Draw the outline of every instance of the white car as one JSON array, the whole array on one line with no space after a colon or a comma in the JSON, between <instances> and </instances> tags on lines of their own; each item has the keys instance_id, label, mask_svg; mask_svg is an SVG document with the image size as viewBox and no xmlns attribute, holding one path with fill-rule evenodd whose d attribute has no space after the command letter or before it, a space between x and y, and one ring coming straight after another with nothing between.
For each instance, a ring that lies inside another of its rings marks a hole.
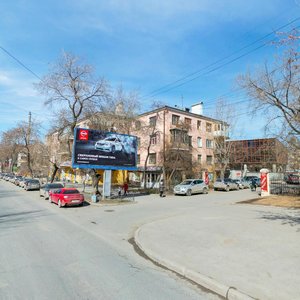
<instances>
[{"instance_id":1,"label":"white car","mask_svg":"<svg viewBox=\"0 0 300 300\"><path fill-rule=\"evenodd\" d=\"M97 141L95 144L95 149L107 152L115 153L117 151L121 151L125 148L119 138L114 136L109 136L111 137L106 137L105 139Z\"/></svg>"},{"instance_id":2,"label":"white car","mask_svg":"<svg viewBox=\"0 0 300 300\"><path fill-rule=\"evenodd\" d=\"M207 194L209 189L209 188L202 179L187 179L174 187L174 194L176 195L178 194L185 195L189 196L193 194L200 193Z\"/></svg>"},{"instance_id":3,"label":"white car","mask_svg":"<svg viewBox=\"0 0 300 300\"><path fill-rule=\"evenodd\" d=\"M215 191L220 190L225 190L227 192L231 190L238 190L239 188L239 184L233 181L232 179L227 178L225 179L217 179L214 184L214 189Z\"/></svg>"}]
</instances>

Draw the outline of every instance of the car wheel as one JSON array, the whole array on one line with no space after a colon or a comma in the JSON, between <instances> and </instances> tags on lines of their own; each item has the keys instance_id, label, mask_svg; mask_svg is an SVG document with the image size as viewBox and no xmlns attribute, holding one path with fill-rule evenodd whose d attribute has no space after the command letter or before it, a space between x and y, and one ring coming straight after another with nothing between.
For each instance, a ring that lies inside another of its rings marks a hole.
<instances>
[{"instance_id":1,"label":"car wheel","mask_svg":"<svg viewBox=\"0 0 300 300\"><path fill-rule=\"evenodd\" d=\"M187 189L186 196L191 196L191 193L192 195L190 188L188 191Z\"/></svg>"},{"instance_id":2,"label":"car wheel","mask_svg":"<svg viewBox=\"0 0 300 300\"><path fill-rule=\"evenodd\" d=\"M229 186L226 186L225 191L228 192L229 192L230 188L229 190Z\"/></svg>"},{"instance_id":3,"label":"car wheel","mask_svg":"<svg viewBox=\"0 0 300 300\"><path fill-rule=\"evenodd\" d=\"M208 194L208 189L207 188L203 188L203 194Z\"/></svg>"},{"instance_id":4,"label":"car wheel","mask_svg":"<svg viewBox=\"0 0 300 300\"><path fill-rule=\"evenodd\" d=\"M61 200L59 198L58 203L58 207L61 208L62 206Z\"/></svg>"}]
</instances>

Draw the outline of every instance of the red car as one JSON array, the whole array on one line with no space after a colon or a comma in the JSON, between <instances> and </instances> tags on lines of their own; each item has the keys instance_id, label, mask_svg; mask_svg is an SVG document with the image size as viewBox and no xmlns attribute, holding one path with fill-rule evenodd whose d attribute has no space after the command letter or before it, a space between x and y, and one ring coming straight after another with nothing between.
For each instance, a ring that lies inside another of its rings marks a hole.
<instances>
[{"instance_id":1,"label":"red car","mask_svg":"<svg viewBox=\"0 0 300 300\"><path fill-rule=\"evenodd\" d=\"M54 202L59 206L57 207L72 206L82 206L84 202L84 195L79 192L76 188L59 188L61 189L50 190L49 193L49 201L50 203Z\"/></svg>"}]
</instances>

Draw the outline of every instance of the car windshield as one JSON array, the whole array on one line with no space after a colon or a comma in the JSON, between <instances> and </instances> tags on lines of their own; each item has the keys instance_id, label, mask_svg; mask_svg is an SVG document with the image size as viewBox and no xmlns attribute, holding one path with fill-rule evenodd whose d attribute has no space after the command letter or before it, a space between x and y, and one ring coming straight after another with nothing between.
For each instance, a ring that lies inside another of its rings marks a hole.
<instances>
[{"instance_id":1,"label":"car windshield","mask_svg":"<svg viewBox=\"0 0 300 300\"><path fill-rule=\"evenodd\" d=\"M73 189L71 190L65 190L64 189L63 194L79 194L80 193L77 189Z\"/></svg>"},{"instance_id":2,"label":"car windshield","mask_svg":"<svg viewBox=\"0 0 300 300\"><path fill-rule=\"evenodd\" d=\"M37 180L29 180L30 183L33 183L36 184L40 182Z\"/></svg>"},{"instance_id":3,"label":"car windshield","mask_svg":"<svg viewBox=\"0 0 300 300\"><path fill-rule=\"evenodd\" d=\"M179 184L184 185L189 185L194 181L190 180L186 180L181 183Z\"/></svg>"}]
</instances>

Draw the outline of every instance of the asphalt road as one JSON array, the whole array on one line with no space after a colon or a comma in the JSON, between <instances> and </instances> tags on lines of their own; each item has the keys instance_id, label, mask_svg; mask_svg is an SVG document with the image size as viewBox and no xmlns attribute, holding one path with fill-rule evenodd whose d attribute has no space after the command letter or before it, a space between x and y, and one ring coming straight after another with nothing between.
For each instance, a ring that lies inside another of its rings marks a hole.
<instances>
[{"instance_id":1,"label":"asphalt road","mask_svg":"<svg viewBox=\"0 0 300 300\"><path fill-rule=\"evenodd\" d=\"M112 215L114 209L101 208L94 206L60 209L55 205L39 198L38 192L27 192L7 182L0 181L0 299L138 299L219 299L214 295L207 292L167 271L160 268L136 254L127 240L131 234L129 229L133 230L137 223L143 223L142 218L128 226L130 218L126 218L127 226L118 223L117 215ZM105 224L101 227L100 214L107 217ZM126 209L133 208L137 205L128 205Z\"/></svg>"}]
</instances>

